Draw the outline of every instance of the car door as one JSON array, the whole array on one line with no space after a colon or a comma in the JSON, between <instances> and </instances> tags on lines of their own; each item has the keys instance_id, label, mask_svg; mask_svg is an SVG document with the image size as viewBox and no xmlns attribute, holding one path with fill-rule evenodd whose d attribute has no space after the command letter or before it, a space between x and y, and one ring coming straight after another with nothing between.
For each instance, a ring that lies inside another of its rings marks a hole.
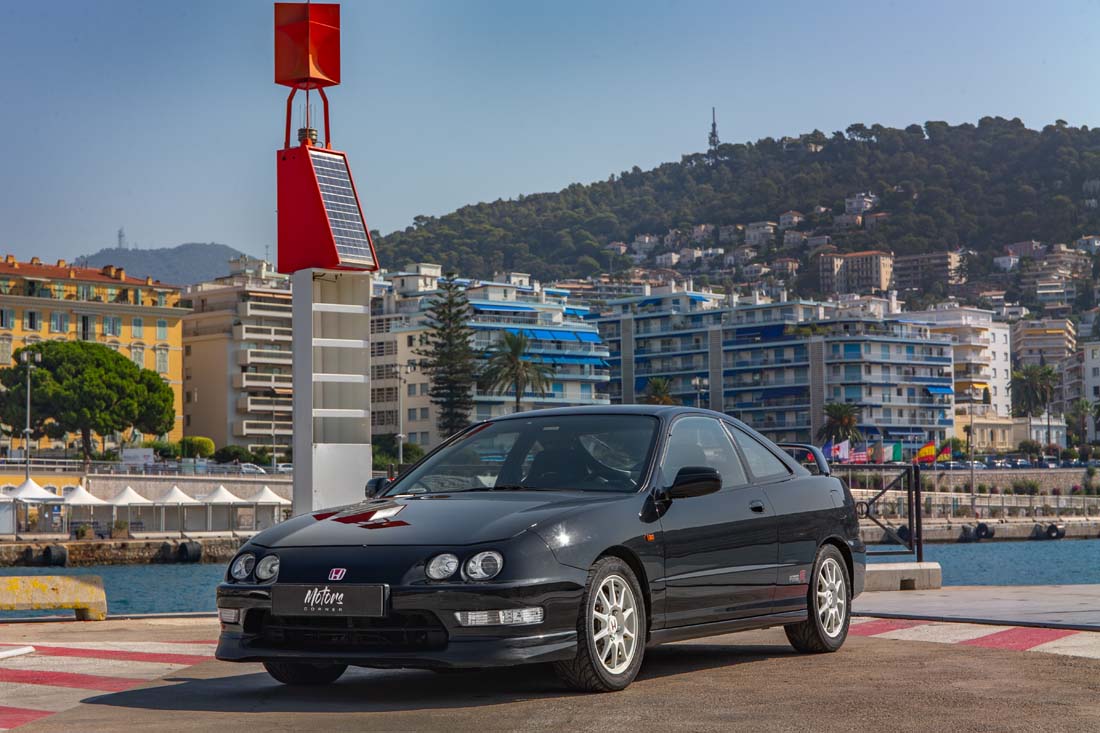
<instances>
[{"instance_id":1,"label":"car door","mask_svg":"<svg viewBox=\"0 0 1100 733\"><path fill-rule=\"evenodd\" d=\"M769 447L748 432L732 424L727 424L755 483L762 488L775 512L778 535L778 566L775 605L776 613L805 607L807 589L819 543L831 528L842 525L843 500L837 483L824 476L795 475L787 464Z\"/></svg>"},{"instance_id":2,"label":"car door","mask_svg":"<svg viewBox=\"0 0 1100 733\"><path fill-rule=\"evenodd\" d=\"M666 627L722 621L770 612L776 578L778 531L769 500L759 487L752 485L728 434L716 418L688 414L672 423L658 477L663 488L671 485L681 467L708 466L717 469L722 479L722 490L705 496L672 500L660 520L665 561Z\"/></svg>"}]
</instances>

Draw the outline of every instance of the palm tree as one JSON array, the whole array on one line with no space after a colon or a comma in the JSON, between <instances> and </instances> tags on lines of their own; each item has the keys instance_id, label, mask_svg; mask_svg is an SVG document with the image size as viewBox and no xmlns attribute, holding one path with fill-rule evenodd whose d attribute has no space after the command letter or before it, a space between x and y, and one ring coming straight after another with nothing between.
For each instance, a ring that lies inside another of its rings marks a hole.
<instances>
[{"instance_id":1,"label":"palm tree","mask_svg":"<svg viewBox=\"0 0 1100 733\"><path fill-rule=\"evenodd\" d=\"M1083 446L1087 441L1087 422L1092 411L1093 406L1085 398L1079 398L1070 403L1066 411L1067 425L1072 424L1076 431L1078 444Z\"/></svg>"},{"instance_id":2,"label":"palm tree","mask_svg":"<svg viewBox=\"0 0 1100 733\"><path fill-rule=\"evenodd\" d=\"M489 351L486 363L481 375L483 383L487 384L489 390L504 395L510 390L514 390L515 404L515 412L522 412L522 396L528 391L541 395L549 391L553 376L552 368L541 361L541 357L529 358L528 351L529 342L527 337L521 333L513 333L505 332Z\"/></svg>"},{"instance_id":3,"label":"palm tree","mask_svg":"<svg viewBox=\"0 0 1100 733\"><path fill-rule=\"evenodd\" d=\"M1030 418L1048 411L1058 380L1057 374L1053 367L1046 365L1027 365L1012 373L1011 390L1015 411Z\"/></svg>"},{"instance_id":4,"label":"palm tree","mask_svg":"<svg viewBox=\"0 0 1100 733\"><path fill-rule=\"evenodd\" d=\"M1091 412L1094 425L1094 431L1098 434L1100 434L1100 401L1092 403Z\"/></svg>"},{"instance_id":5,"label":"palm tree","mask_svg":"<svg viewBox=\"0 0 1100 733\"><path fill-rule=\"evenodd\" d=\"M642 401L644 404L665 405L674 405L680 403L671 393L672 384L670 379L662 377L652 377L647 381L644 394Z\"/></svg>"},{"instance_id":6,"label":"palm tree","mask_svg":"<svg viewBox=\"0 0 1100 733\"><path fill-rule=\"evenodd\" d=\"M853 443L863 443L863 436L858 427L861 412L861 408L857 405L849 403L829 403L824 406L825 423L818 432L817 437L819 441L838 443L848 440Z\"/></svg>"}]
</instances>

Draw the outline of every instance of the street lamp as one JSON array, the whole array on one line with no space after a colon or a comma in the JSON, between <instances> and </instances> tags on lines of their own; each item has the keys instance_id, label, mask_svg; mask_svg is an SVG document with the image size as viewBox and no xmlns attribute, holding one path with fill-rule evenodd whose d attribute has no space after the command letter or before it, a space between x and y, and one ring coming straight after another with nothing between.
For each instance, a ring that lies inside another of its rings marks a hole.
<instances>
[{"instance_id":1,"label":"street lamp","mask_svg":"<svg viewBox=\"0 0 1100 733\"><path fill-rule=\"evenodd\" d=\"M414 372L417 368L417 362L410 360L402 367L398 365L397 374L399 380L398 395L398 432L396 436L398 453L397 457L398 463L398 471L400 471L400 467L404 462L403 452L405 440L407 436L404 431L404 396L407 386L407 376Z\"/></svg>"},{"instance_id":2,"label":"street lamp","mask_svg":"<svg viewBox=\"0 0 1100 733\"><path fill-rule=\"evenodd\" d=\"M691 381L692 386L696 392L696 407L702 407L702 393L709 389L709 378L696 376Z\"/></svg>"},{"instance_id":3,"label":"street lamp","mask_svg":"<svg viewBox=\"0 0 1100 733\"><path fill-rule=\"evenodd\" d=\"M26 365L26 414L25 427L23 432L24 438L25 479L29 481L30 477L30 441L32 432L31 427L31 373L42 360L41 352L32 352L25 350L20 353L20 361Z\"/></svg>"}]
</instances>

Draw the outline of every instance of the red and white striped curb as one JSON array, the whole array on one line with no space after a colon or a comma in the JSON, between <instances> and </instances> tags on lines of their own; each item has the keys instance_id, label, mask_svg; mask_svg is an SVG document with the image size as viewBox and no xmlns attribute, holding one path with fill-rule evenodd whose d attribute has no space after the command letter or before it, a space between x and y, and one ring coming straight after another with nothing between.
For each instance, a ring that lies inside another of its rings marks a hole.
<instances>
[{"instance_id":1,"label":"red and white striped curb","mask_svg":"<svg viewBox=\"0 0 1100 733\"><path fill-rule=\"evenodd\" d=\"M1100 659L1100 632L1038 627L1005 626L903 619L852 618L849 635L885 639L953 644L994 649L1043 652L1047 653Z\"/></svg>"},{"instance_id":2,"label":"red and white striped curb","mask_svg":"<svg viewBox=\"0 0 1100 733\"><path fill-rule=\"evenodd\" d=\"M160 643L156 642L84 642L61 645L49 642L24 641L17 644L0 643L0 650L24 646L34 646L34 653L0 659L0 731L15 728L76 706L85 699L104 693L125 691L202 662L212 660L216 642L204 640L195 642Z\"/></svg>"}]
</instances>

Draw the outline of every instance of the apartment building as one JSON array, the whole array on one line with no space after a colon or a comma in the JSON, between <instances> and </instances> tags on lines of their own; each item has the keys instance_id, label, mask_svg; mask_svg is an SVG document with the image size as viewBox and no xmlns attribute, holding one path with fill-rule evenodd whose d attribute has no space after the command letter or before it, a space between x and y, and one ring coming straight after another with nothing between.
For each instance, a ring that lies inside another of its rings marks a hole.
<instances>
[{"instance_id":1,"label":"apartment building","mask_svg":"<svg viewBox=\"0 0 1100 733\"><path fill-rule=\"evenodd\" d=\"M182 394L183 357L180 320L187 311L180 303L180 289L151 279L129 277L122 268L107 266L100 269L76 267L63 260L47 265L35 256L25 263L8 254L0 264L0 365L11 365L14 351L31 344L47 340L80 340L102 344L126 356L141 367L156 371L172 387L175 397L176 424L166 437L177 441L183 435ZM61 448L77 439L44 440L37 444L39 448ZM97 436L110 447L116 447L121 435ZM12 438L9 447L22 446L22 438Z\"/></svg>"},{"instance_id":2,"label":"apartment building","mask_svg":"<svg viewBox=\"0 0 1100 733\"><path fill-rule=\"evenodd\" d=\"M630 404L642 401L648 381L656 376L670 379L673 395L683 404L697 404L736 416L774 440L814 441L824 422L824 407L827 402L848 402L861 406L861 428L871 441L900 442L910 451L930 439L941 440L952 434L954 413L952 393L952 346L948 336L933 333L927 324L911 323L898 316L881 317L868 312L862 300L851 307L834 303L759 299L731 304L714 295L670 289L645 299L624 299L610 304L594 318L610 350L611 376L610 393L613 403Z\"/></svg>"},{"instance_id":3,"label":"apartment building","mask_svg":"<svg viewBox=\"0 0 1100 733\"><path fill-rule=\"evenodd\" d=\"M892 281L894 256L890 253L878 249L845 254L834 252L828 252L818 255L818 270L821 291L827 294L850 292L857 293L884 292L889 289Z\"/></svg>"},{"instance_id":4,"label":"apartment building","mask_svg":"<svg viewBox=\"0 0 1100 733\"><path fill-rule=\"evenodd\" d=\"M1073 322L1067 318L1022 319L1013 324L1011 339L1014 367L1043 364L1055 367L1065 359L1073 355L1076 350L1076 329Z\"/></svg>"},{"instance_id":5,"label":"apartment building","mask_svg":"<svg viewBox=\"0 0 1100 733\"><path fill-rule=\"evenodd\" d=\"M1078 351L1081 362L1081 387L1079 396L1094 404L1100 402L1100 341L1092 340L1079 344ZM1087 437L1090 442L1100 440L1100 431L1097 431L1096 420L1089 419L1086 426Z\"/></svg>"},{"instance_id":6,"label":"apartment building","mask_svg":"<svg viewBox=\"0 0 1100 733\"><path fill-rule=\"evenodd\" d=\"M770 221L750 222L746 227L745 232L745 245L760 246L769 245L774 239L777 227L776 222Z\"/></svg>"},{"instance_id":7,"label":"apartment building","mask_svg":"<svg viewBox=\"0 0 1100 733\"><path fill-rule=\"evenodd\" d=\"M931 283L939 282L948 285L957 285L966 281L961 270L962 254L957 251L943 251L922 254L895 256L893 263L893 287L899 291L924 289Z\"/></svg>"},{"instance_id":8,"label":"apartment building","mask_svg":"<svg viewBox=\"0 0 1100 733\"><path fill-rule=\"evenodd\" d=\"M492 281L462 280L470 303L475 353L484 358L504 333L522 333L528 337L530 354L553 367L553 378L547 394L526 393L521 402L523 410L574 405L610 404L605 387L609 381L608 352L595 326L586 320L589 308L571 303L568 289L557 287L545 288L525 273L497 273ZM448 436L438 434L438 414L429 397L430 377L418 368L428 329L426 313L438 289L439 265L421 263L404 272L389 274L376 289L378 295L372 303L372 321L380 325L371 334L372 431L377 434L406 434L408 442L431 446ZM514 412L515 393L499 394L480 385L474 389L474 420L483 420Z\"/></svg>"},{"instance_id":9,"label":"apartment building","mask_svg":"<svg viewBox=\"0 0 1100 733\"><path fill-rule=\"evenodd\" d=\"M292 328L291 283L288 275L276 272L268 262L245 256L230 262L230 275L190 287L185 295L193 310L183 320L184 368L184 433L212 438L217 446L238 445L253 450L264 448L283 455L292 443Z\"/></svg>"},{"instance_id":10,"label":"apartment building","mask_svg":"<svg viewBox=\"0 0 1100 733\"><path fill-rule=\"evenodd\" d=\"M856 215L862 214L874 208L878 203L879 197L873 193L861 192L846 197L845 202L845 213Z\"/></svg>"}]
</instances>

